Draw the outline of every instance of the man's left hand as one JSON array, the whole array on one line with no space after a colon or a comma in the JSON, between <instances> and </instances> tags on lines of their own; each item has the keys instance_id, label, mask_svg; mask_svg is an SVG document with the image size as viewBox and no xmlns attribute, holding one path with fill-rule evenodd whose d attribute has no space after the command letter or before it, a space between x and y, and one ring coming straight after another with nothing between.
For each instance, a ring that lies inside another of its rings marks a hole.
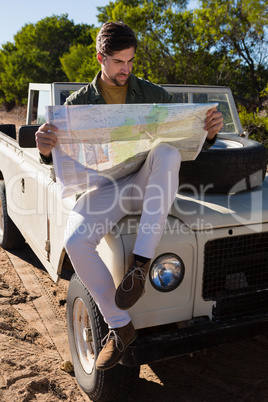
<instances>
[{"instance_id":1,"label":"man's left hand","mask_svg":"<svg viewBox=\"0 0 268 402\"><path fill-rule=\"evenodd\" d=\"M205 130L208 132L207 137L208 140L212 140L218 132L219 132L223 125L223 120L222 113L217 111L217 110L216 106L207 112L207 116L205 122Z\"/></svg>"}]
</instances>

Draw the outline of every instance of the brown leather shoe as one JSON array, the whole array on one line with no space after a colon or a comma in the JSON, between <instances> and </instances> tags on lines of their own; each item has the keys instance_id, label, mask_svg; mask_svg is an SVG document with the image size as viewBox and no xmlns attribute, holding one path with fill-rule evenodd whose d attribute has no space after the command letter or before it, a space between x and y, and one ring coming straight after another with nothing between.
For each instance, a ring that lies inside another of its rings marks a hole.
<instances>
[{"instance_id":1,"label":"brown leather shoe","mask_svg":"<svg viewBox=\"0 0 268 402\"><path fill-rule=\"evenodd\" d=\"M120 328L110 329L108 334L103 338L102 343L103 348L100 352L97 358L96 363L96 370L107 370L115 366L120 360L122 356L124 351L127 347L130 344L136 339L137 335L134 327L131 321L128 324Z\"/></svg>"},{"instance_id":2,"label":"brown leather shoe","mask_svg":"<svg viewBox=\"0 0 268 402\"><path fill-rule=\"evenodd\" d=\"M134 257L132 253L130 260L129 268L126 274L117 289L115 297L115 303L119 309L126 310L133 306L138 300L144 292L144 287L147 274L149 270L150 264L150 260L146 263L142 263L138 261L134 261Z\"/></svg>"}]
</instances>

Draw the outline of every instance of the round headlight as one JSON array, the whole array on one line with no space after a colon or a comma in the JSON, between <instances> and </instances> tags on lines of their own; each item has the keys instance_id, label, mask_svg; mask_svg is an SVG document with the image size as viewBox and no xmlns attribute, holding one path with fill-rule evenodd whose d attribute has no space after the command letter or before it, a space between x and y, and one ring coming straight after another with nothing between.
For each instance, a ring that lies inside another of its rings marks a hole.
<instances>
[{"instance_id":1,"label":"round headlight","mask_svg":"<svg viewBox=\"0 0 268 402\"><path fill-rule=\"evenodd\" d=\"M154 288L160 291L165 292L171 291L178 287L182 281L184 276L185 270L184 264L181 258L174 254L167 253L169 254L164 254L156 258L156 260L151 264L149 275L150 281Z\"/></svg>"}]
</instances>

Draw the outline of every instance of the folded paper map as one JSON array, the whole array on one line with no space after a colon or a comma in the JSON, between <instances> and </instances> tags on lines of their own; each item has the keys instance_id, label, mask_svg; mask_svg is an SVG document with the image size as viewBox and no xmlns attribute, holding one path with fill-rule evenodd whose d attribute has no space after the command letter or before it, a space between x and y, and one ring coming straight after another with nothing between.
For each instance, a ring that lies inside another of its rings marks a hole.
<instances>
[{"instance_id":1,"label":"folded paper map","mask_svg":"<svg viewBox=\"0 0 268 402\"><path fill-rule=\"evenodd\" d=\"M150 150L159 143L165 142L179 149L183 160L194 160L199 153L206 138L205 124L206 112L217 104L182 104L172 103L170 104L138 104L51 106L47 106L47 121L58 128L56 134L58 138L57 144L52 153L56 179L62 185L62 195L66 196L89 189L96 188L100 177L105 176L115 180L134 172L140 168Z\"/></svg>"}]
</instances>

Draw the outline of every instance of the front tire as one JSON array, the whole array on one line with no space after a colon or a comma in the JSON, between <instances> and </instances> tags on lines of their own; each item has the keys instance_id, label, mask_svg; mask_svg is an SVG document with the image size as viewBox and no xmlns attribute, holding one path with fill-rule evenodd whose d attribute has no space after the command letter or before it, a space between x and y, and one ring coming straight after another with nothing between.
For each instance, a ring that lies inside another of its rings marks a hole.
<instances>
[{"instance_id":1,"label":"front tire","mask_svg":"<svg viewBox=\"0 0 268 402\"><path fill-rule=\"evenodd\" d=\"M94 401L110 401L125 397L131 393L139 376L139 367L130 368L118 364L112 369L105 371L97 371L95 365L96 358L101 349L101 341L108 331L108 329L99 310L92 297L75 273L70 281L67 298L67 325L70 348L73 361L75 375L78 383L85 393Z\"/></svg>"}]
</instances>

